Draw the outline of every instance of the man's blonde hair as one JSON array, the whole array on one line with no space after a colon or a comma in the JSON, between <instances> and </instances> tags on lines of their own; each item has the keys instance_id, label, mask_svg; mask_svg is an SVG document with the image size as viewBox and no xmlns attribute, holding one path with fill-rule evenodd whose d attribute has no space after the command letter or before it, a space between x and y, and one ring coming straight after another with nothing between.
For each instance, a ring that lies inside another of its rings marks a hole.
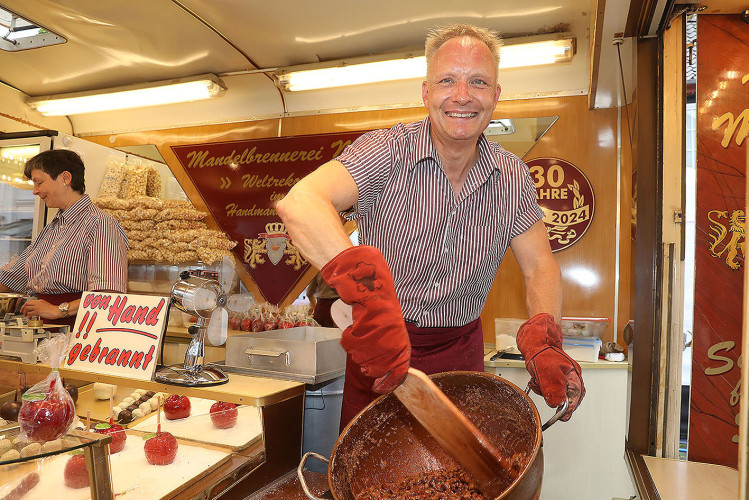
<instances>
[{"instance_id":1,"label":"man's blonde hair","mask_svg":"<svg viewBox=\"0 0 749 500\"><path fill-rule=\"evenodd\" d=\"M489 49L492 55L497 73L500 59L499 51L502 44L501 38L497 32L484 28L466 24L451 24L434 28L428 31L425 43L425 53L427 64L427 74L429 74L432 59L437 50L447 41L454 38L466 36L477 39L486 45Z\"/></svg>"}]
</instances>

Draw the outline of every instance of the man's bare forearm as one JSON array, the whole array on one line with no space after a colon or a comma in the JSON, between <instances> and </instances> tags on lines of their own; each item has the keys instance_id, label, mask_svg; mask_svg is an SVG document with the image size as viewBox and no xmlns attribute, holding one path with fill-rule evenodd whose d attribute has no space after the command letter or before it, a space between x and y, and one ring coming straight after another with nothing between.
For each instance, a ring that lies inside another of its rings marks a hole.
<instances>
[{"instance_id":1,"label":"man's bare forearm","mask_svg":"<svg viewBox=\"0 0 749 500\"><path fill-rule=\"evenodd\" d=\"M285 197L277 203L276 208L279 216L284 223L293 243L316 268L320 269L339 253L352 245L348 235L344 229L339 212L353 205L357 194L356 186L352 178L340 163L334 161L324 165L295 185Z\"/></svg>"},{"instance_id":2,"label":"man's bare forearm","mask_svg":"<svg viewBox=\"0 0 749 500\"><path fill-rule=\"evenodd\" d=\"M561 322L562 314L562 304L561 277L558 266L550 266L546 270L540 271L534 275L529 277L525 280L526 290L526 304L530 318L540 313L548 313L553 315L557 323Z\"/></svg>"},{"instance_id":3,"label":"man's bare forearm","mask_svg":"<svg viewBox=\"0 0 749 500\"><path fill-rule=\"evenodd\" d=\"M560 269L551 252L545 227L543 222L539 221L523 233L515 237L511 242L511 247L524 277L524 281L526 289L526 304L529 316L532 317L540 313L547 313L552 314L557 322L561 322L562 312L562 297L561 274Z\"/></svg>"}]
</instances>

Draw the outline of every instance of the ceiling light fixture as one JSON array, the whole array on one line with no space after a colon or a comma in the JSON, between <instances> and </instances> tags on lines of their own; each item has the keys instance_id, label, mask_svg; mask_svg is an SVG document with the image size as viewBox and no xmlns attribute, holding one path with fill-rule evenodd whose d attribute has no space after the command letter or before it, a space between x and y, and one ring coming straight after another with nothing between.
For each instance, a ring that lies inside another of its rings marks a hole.
<instances>
[{"instance_id":1,"label":"ceiling light fixture","mask_svg":"<svg viewBox=\"0 0 749 500\"><path fill-rule=\"evenodd\" d=\"M152 83L120 87L103 90L39 97L28 98L27 103L30 107L47 116L58 116L97 112L186 102L206 99L222 95L226 89L222 81L216 75L208 74L193 77Z\"/></svg>"},{"instance_id":2,"label":"ceiling light fixture","mask_svg":"<svg viewBox=\"0 0 749 500\"><path fill-rule=\"evenodd\" d=\"M385 59L379 55L380 60L362 59L312 64L283 69L273 74L284 91L299 91L417 78L423 78L426 74L426 60L424 56L415 56L411 53ZM550 64L571 61L576 51L576 39L568 35L561 37L557 34L551 39L547 36L524 37L522 42L517 42L507 39L500 50L500 69L506 69Z\"/></svg>"}]
</instances>

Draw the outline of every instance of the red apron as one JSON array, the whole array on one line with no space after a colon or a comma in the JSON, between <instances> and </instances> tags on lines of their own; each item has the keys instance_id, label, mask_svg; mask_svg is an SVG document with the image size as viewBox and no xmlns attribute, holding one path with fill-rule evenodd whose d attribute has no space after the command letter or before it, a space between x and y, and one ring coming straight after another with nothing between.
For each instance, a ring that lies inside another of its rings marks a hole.
<instances>
[{"instance_id":1,"label":"red apron","mask_svg":"<svg viewBox=\"0 0 749 500\"><path fill-rule=\"evenodd\" d=\"M37 299L44 300L54 305L58 305L64 302L69 302L80 299L83 292L71 292L73 293L51 294L37 294ZM72 332L76 319L76 315L72 315L65 318L50 319L42 318L42 319L45 324L61 325L69 325Z\"/></svg>"},{"instance_id":2,"label":"red apron","mask_svg":"<svg viewBox=\"0 0 749 500\"><path fill-rule=\"evenodd\" d=\"M419 328L411 323L406 323L412 350L410 366L420 370L429 375L442 372L463 370L484 372L484 345L481 321L479 318L464 326L455 328ZM340 426L341 431L359 412L380 395L371 390L374 380L362 374L359 365L353 361L350 355L347 356Z\"/></svg>"}]
</instances>

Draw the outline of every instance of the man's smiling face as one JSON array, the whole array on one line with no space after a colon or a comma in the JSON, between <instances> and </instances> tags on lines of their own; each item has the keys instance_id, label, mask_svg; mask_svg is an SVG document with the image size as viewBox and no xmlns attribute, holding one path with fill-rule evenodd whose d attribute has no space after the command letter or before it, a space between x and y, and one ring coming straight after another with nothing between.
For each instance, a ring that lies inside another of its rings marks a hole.
<instances>
[{"instance_id":1,"label":"man's smiling face","mask_svg":"<svg viewBox=\"0 0 749 500\"><path fill-rule=\"evenodd\" d=\"M430 117L433 140L439 145L450 147L456 141L475 141L488 125L499 98L500 88L497 82L497 72L491 52L484 43L474 38L466 36L447 40L435 53L430 64L427 79L422 86L422 97Z\"/></svg>"}]
</instances>

